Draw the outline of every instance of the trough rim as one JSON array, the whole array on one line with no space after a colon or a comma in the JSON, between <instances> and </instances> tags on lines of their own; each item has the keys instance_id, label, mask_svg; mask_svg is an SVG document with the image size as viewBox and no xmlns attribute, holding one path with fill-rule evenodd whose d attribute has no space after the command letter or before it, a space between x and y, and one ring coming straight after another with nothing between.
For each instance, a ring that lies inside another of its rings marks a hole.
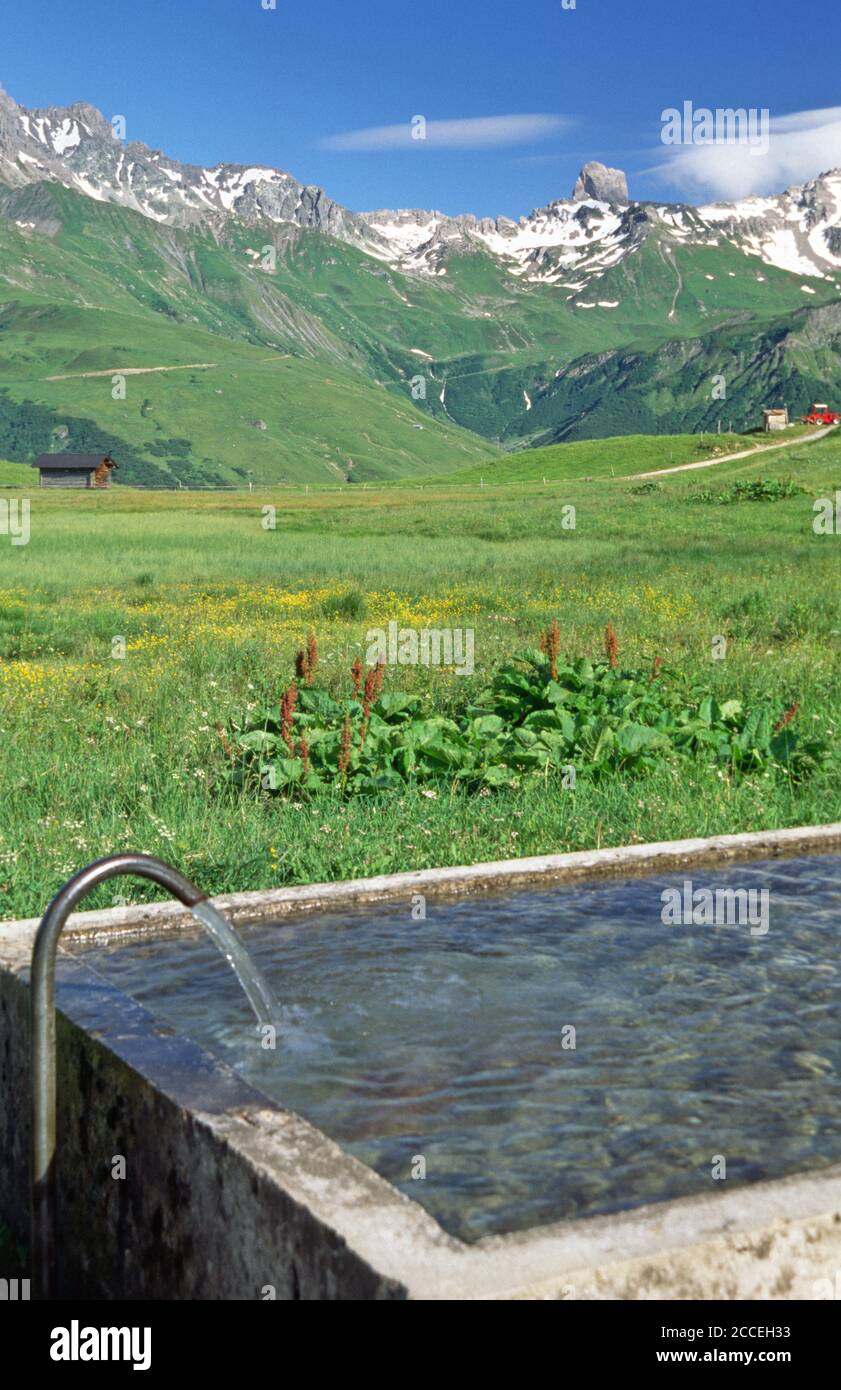
<instances>
[{"instance_id":1,"label":"trough rim","mask_svg":"<svg viewBox=\"0 0 841 1390\"><path fill-rule=\"evenodd\" d=\"M491 893L502 888L643 876L653 873L758 858L790 857L812 850L824 853L841 846L841 822L827 824L646 843L402 872L321 883L215 895L209 900L236 923L245 924L294 913L397 898L419 891L435 897L455 897L469 891ZM186 929L200 931L188 909L173 900L72 913L62 933L62 941L76 935L106 937L112 933L147 933ZM41 918L0 919L0 945L14 937L25 939L36 930Z\"/></svg>"}]
</instances>

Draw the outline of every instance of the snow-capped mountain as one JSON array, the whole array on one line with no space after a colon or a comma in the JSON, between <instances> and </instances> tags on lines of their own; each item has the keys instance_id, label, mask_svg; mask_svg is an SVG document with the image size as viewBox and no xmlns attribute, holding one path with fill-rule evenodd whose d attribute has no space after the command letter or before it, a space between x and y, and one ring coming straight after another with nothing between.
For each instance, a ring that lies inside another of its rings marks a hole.
<instances>
[{"instance_id":1,"label":"snow-capped mountain","mask_svg":"<svg viewBox=\"0 0 841 1390\"><path fill-rule=\"evenodd\" d=\"M639 204L622 208L590 199L580 202L562 199L515 222L509 218L480 219L468 214L456 218L420 211L379 212L364 214L365 221L387 245L385 251L373 251L405 272L445 274L447 256L455 249L466 250L480 248L499 258L511 274L535 282L557 283L572 291L580 290L588 280L619 261L638 240L638 219L634 214Z\"/></svg>"},{"instance_id":2,"label":"snow-capped mountain","mask_svg":"<svg viewBox=\"0 0 841 1390\"><path fill-rule=\"evenodd\" d=\"M532 282L554 283L575 293L633 252L648 235L656 234L667 242L713 246L727 242L777 268L805 277L830 278L841 268L841 169L830 171L804 185L792 187L780 195L702 206L631 201L620 203L594 198L559 200L515 222L506 218L480 220L470 216L455 218L419 211L364 213L365 220L389 246L388 259L405 271L441 273L453 244L481 246L504 262L512 274Z\"/></svg>"},{"instance_id":3,"label":"snow-capped mountain","mask_svg":"<svg viewBox=\"0 0 841 1390\"><path fill-rule=\"evenodd\" d=\"M0 89L0 182L14 188L44 180L60 182L95 200L118 203L159 222L177 226L218 225L230 218L276 227L308 227L324 231L405 272L444 276L451 252L481 249L495 257L512 275L529 282L555 284L575 296L637 248L652 232L669 242L712 245L728 241L776 267L809 277L831 277L841 266L841 169L778 195L698 207L630 200L624 175L594 162L584 166L571 199L560 199L515 221L415 210L353 212L329 198L319 187L303 185L288 173L268 167L221 164L210 169L181 163L139 142L121 143L108 119L87 103L28 111Z\"/></svg>"},{"instance_id":4,"label":"snow-capped mountain","mask_svg":"<svg viewBox=\"0 0 841 1390\"><path fill-rule=\"evenodd\" d=\"M361 219L330 199L317 187L302 185L290 175L272 168L221 164L209 169L182 163L139 142L122 143L112 126L99 111L82 101L69 107L27 111L0 88L0 182L15 188L44 180L58 181L92 198L125 206L159 222L179 226L219 221L232 216L248 223L264 221L314 227L366 248L371 236Z\"/></svg>"},{"instance_id":5,"label":"snow-capped mountain","mask_svg":"<svg viewBox=\"0 0 841 1390\"><path fill-rule=\"evenodd\" d=\"M841 268L841 168L828 172L801 186L794 186L775 197L751 197L735 203L716 204L698 208L697 215L709 230L736 242L745 250L759 256L769 264L800 275L828 277Z\"/></svg>"}]
</instances>

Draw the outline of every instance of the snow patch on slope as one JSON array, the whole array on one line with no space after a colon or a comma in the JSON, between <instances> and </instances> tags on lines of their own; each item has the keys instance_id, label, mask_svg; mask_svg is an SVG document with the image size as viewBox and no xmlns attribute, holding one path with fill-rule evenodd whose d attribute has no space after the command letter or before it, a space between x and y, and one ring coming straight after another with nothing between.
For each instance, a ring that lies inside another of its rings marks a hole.
<instances>
[{"instance_id":1,"label":"snow patch on slope","mask_svg":"<svg viewBox=\"0 0 841 1390\"><path fill-rule=\"evenodd\" d=\"M81 138L78 125L75 121L65 118L58 130L52 133L52 146L57 154L62 154L71 149L75 149L80 143Z\"/></svg>"}]
</instances>

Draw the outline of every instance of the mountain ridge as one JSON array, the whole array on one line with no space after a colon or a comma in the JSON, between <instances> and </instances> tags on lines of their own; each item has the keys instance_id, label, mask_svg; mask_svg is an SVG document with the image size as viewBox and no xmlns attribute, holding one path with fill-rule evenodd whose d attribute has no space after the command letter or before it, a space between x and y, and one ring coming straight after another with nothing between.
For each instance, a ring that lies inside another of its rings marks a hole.
<instances>
[{"instance_id":1,"label":"mountain ridge","mask_svg":"<svg viewBox=\"0 0 841 1390\"><path fill-rule=\"evenodd\" d=\"M443 274L448 253L477 243L506 262L512 274L575 288L563 275L574 272L588 281L633 249L648 222L663 236L702 243L718 236L732 238L774 266L821 279L841 268L841 168L774 195L700 205L629 199L625 173L592 161L584 165L569 199L558 198L516 220L414 209L351 211L319 188L271 166L219 162L211 167L184 163L138 141L123 144L104 115L88 102L27 110L0 87L0 182L17 187L48 177L99 200L114 202L171 225L219 225L232 216L247 225L260 223L317 228L409 273Z\"/></svg>"}]
</instances>

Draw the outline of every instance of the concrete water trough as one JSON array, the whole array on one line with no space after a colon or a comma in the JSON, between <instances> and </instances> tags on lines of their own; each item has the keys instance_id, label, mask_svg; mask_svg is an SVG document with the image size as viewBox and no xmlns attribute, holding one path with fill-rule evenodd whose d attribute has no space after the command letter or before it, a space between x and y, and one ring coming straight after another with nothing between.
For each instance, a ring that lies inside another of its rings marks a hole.
<instances>
[{"instance_id":1,"label":"concrete water trough","mask_svg":"<svg viewBox=\"0 0 841 1390\"><path fill-rule=\"evenodd\" d=\"M834 1296L841 1267L841 1041L837 1006L841 984L841 824L520 860L216 898L258 960L279 962L273 983L290 1013L273 1051L242 1061L218 1019L237 1005L213 991L224 966L202 961L191 916L174 903L75 914L62 934L57 967L57 1295L96 1299L808 1299ZM37 920L0 924L0 1219L25 1242L30 1220L30 965ZM771 911L728 922L652 918L652 904L686 898L691 873L701 886L770 885ZM364 1068L358 1084L338 1088L324 1077L324 1053L339 1045L329 1028L342 1032L343 1066ZM342 1002L335 958L377 988ZM397 1001L385 999L392 954L406 972ZM464 1064L470 1083L462 1091L440 1084L440 1075ZM525 1028L495 1051L501 1017ZM448 1143L449 1106L458 1113L459 1149ZM576 1023L575 1047L562 1055L560 1032ZM501 1013L493 982L513 978ZM463 1058L474 1037L489 1059ZM643 1045L647 1018L662 1036ZM392 1095L378 1094L387 1061ZM360 1036L348 1055L348 1018Z\"/></svg>"}]
</instances>

